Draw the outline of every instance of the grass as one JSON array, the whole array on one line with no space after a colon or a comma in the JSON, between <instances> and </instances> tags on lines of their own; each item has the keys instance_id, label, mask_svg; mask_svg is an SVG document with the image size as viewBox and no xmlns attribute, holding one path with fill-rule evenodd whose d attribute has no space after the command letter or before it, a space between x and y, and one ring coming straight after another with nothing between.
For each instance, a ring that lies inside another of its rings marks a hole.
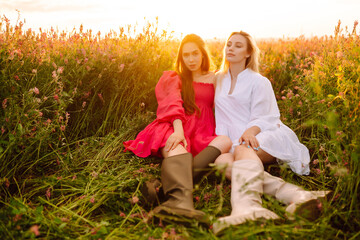
<instances>
[{"instance_id":1,"label":"grass","mask_svg":"<svg viewBox=\"0 0 360 240\"><path fill-rule=\"evenodd\" d=\"M290 182L301 185L310 190L328 189L335 192L330 202L323 203L323 215L314 222L298 219L291 221L286 219L284 206L269 196L264 196L264 205L275 212L285 220L280 226L270 222L256 223L252 222L227 229L222 236L215 236L209 227L202 226L195 222L185 226L175 223L158 222L147 217L151 208L143 203L140 188L143 182L160 175L160 158L139 158L128 152L123 152L122 142L135 137L137 133L155 118L156 105L154 90L157 81L164 70L172 69L179 41L166 32L159 32L156 24L149 23L138 35L133 36L136 26L109 33L103 37L81 27L70 32L57 32L52 29L38 33L24 29L23 23L19 21L14 26L3 16L0 23L0 128L0 239L7 239L202 239L358 239L360 222L359 199L360 168L358 159L360 154L359 118L360 42L355 23L352 32L343 31L340 22L332 36L273 40L258 42L261 52L261 72L271 80L282 115L282 121L296 132L302 142L311 150L311 173L308 177L295 175L285 166L271 165L268 170ZM230 213L230 184L219 171L215 171L194 188L195 207L204 211L213 221ZM217 69L221 61L223 41L207 41Z\"/></svg>"}]
</instances>

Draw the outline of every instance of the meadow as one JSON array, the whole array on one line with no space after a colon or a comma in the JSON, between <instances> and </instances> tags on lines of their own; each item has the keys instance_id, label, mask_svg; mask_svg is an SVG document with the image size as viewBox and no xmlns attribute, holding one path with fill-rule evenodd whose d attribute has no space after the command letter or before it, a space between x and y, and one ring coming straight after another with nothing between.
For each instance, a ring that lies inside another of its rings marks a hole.
<instances>
[{"instance_id":1,"label":"meadow","mask_svg":"<svg viewBox=\"0 0 360 240\"><path fill-rule=\"evenodd\" d=\"M155 158L140 158L123 150L122 142L135 137L137 133L155 118L156 104L154 88L163 71L172 69L179 42L170 32L157 30L157 23L150 23L140 31L134 26L127 26L103 35L80 27L68 32L60 32L53 29L35 31L25 28L23 21L12 23L4 15L0 21L0 239L200 239L360 239L360 233L360 166L359 162L360 150L360 38L356 22L351 27L334 26L334 35L321 37L263 40L258 42L261 52L261 71L272 83L282 116L281 120L296 132L301 142L309 148L311 157L311 174L307 176L297 176L285 165L272 165L267 168L271 173L310 190L332 190L333 194L330 200L322 204L322 214L320 218L312 222L299 218L291 221L286 219L284 206L269 196L264 196L263 204L283 218L284 222L280 225L269 222L245 224L227 229L222 236L215 236L210 228L191 221L187 226L155 220L147 216L152 207L143 202L140 189L145 180L160 176L161 159ZM194 199L195 207L207 213L214 223L218 217L230 214L230 184L219 170L214 170L194 188ZM206 40L214 61L214 71L220 66L224 41L216 39Z\"/></svg>"}]
</instances>

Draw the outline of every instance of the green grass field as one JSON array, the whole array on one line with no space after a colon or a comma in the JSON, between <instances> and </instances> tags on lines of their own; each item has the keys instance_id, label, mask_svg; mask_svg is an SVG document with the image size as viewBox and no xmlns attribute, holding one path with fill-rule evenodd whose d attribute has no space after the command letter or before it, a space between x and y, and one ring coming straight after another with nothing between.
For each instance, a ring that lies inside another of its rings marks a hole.
<instances>
[{"instance_id":1,"label":"green grass field","mask_svg":"<svg viewBox=\"0 0 360 240\"><path fill-rule=\"evenodd\" d=\"M322 205L323 212L320 218L313 222L298 218L292 221L286 219L284 206L269 196L264 196L263 204L283 218L284 222L277 225L271 222L249 223L227 229L222 236L215 236L210 228L191 221L187 226L175 223L160 222L148 217L151 208L143 203L140 188L143 182L160 175L160 158L139 158L128 152L123 152L122 142L135 137L137 133L155 118L156 105L154 88L163 71L172 69L179 41L166 32L157 31L157 23L150 23L135 37L131 35L137 26L128 26L118 32L111 32L104 36L81 28L68 32L57 32L52 29L39 32L25 29L22 22L12 24L3 16L0 22L0 116L0 239L245 239L360 239L360 214L359 203L360 163L360 118L360 37L355 24L352 30L344 30L340 24L335 27L333 36L274 40L257 42L261 50L261 73L271 80L282 116L282 121L296 132L300 140L311 150L311 174L307 176L296 176L287 166L272 165L268 169L271 173L310 190L333 190L333 198ZM230 184L219 171L215 171L194 188L195 207L207 213L214 223L218 217L230 214ZM223 40L207 40L214 62L214 70L219 68L222 56Z\"/></svg>"}]
</instances>

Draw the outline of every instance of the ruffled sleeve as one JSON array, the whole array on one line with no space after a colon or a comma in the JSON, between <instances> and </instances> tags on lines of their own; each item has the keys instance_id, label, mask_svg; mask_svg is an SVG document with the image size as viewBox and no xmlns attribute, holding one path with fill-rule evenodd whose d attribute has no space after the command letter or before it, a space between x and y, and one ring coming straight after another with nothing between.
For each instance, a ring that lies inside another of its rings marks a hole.
<instances>
[{"instance_id":1,"label":"ruffled sleeve","mask_svg":"<svg viewBox=\"0 0 360 240\"><path fill-rule=\"evenodd\" d=\"M161 122L168 122L172 123L175 119L179 119L184 122L185 120L185 111L183 107L183 101L181 95L181 81L180 76L176 72L172 71L165 71L162 76L159 80L155 88L155 92L158 104L157 113L157 120Z\"/></svg>"},{"instance_id":2,"label":"ruffled sleeve","mask_svg":"<svg viewBox=\"0 0 360 240\"><path fill-rule=\"evenodd\" d=\"M253 126L257 126L263 131L270 130L280 126L280 114L274 93L273 89L269 80L265 77L261 77L256 83L253 89L251 100L251 108L250 121L245 128L247 129Z\"/></svg>"}]
</instances>

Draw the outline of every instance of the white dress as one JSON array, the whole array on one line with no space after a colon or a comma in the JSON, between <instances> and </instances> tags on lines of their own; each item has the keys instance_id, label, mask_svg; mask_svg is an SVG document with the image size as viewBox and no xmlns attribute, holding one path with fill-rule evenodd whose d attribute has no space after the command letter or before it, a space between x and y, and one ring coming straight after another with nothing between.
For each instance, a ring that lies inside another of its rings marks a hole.
<instances>
[{"instance_id":1,"label":"white dress","mask_svg":"<svg viewBox=\"0 0 360 240\"><path fill-rule=\"evenodd\" d=\"M245 130L253 126L257 126L262 130L256 137L262 149L266 152L275 157L278 161L287 163L294 172L301 175L307 175L311 172L309 168L310 156L307 147L300 143L295 133L280 121L280 114L274 93L270 81L265 77L249 69L246 69L237 76L236 86L230 95L231 77L228 72L220 83L217 84L215 98L216 134L229 136L233 143L232 152L235 146L239 145L239 139Z\"/></svg>"}]
</instances>

